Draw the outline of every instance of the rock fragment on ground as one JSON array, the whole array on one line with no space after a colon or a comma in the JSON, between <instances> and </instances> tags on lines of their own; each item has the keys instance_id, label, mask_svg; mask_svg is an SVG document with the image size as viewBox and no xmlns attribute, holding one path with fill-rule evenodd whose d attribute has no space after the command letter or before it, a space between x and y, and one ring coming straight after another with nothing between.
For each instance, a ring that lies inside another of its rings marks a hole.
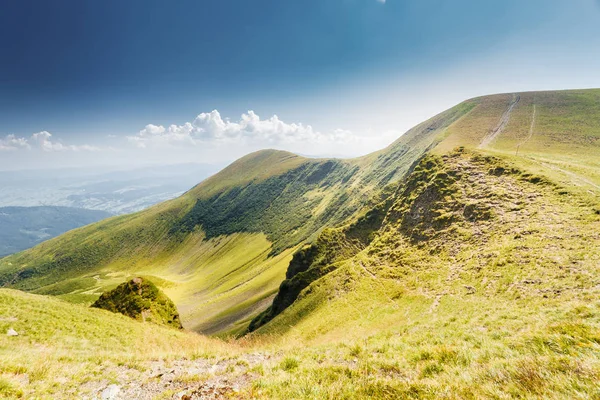
<instances>
[{"instance_id":1,"label":"rock fragment on ground","mask_svg":"<svg viewBox=\"0 0 600 400\"><path fill-rule=\"evenodd\" d=\"M111 385L110 385L102 391L101 395L101 399L104 400L112 400L116 399L120 391L120 387L117 385L113 384Z\"/></svg>"}]
</instances>

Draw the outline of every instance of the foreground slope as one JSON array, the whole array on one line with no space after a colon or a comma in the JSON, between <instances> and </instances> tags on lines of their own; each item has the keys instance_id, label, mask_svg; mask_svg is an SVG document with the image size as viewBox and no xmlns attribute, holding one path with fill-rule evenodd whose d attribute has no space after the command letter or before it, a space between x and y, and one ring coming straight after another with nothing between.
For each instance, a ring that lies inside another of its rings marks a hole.
<instances>
[{"instance_id":1,"label":"foreground slope","mask_svg":"<svg viewBox=\"0 0 600 400\"><path fill-rule=\"evenodd\" d=\"M339 230L331 247L319 243L308 269L286 281L271 309L281 305L281 312L255 332L277 341L301 343L314 351L297 353L302 365L302 378L291 380L284 378L261 381L267 394L275 398L300 398L312 386L315 397L324 398L335 392L335 397L398 398L591 398L597 396L600 373L600 230L600 202L510 166L503 160L466 151L440 157L431 155L422 160L405 185L401 185L377 211L386 214L378 229L362 222ZM357 245L356 228L365 228L372 241L361 250ZM303 289L291 304L285 298L296 285ZM333 391L326 382L336 382ZM328 258L334 263L321 263Z\"/></svg>"},{"instance_id":2,"label":"foreground slope","mask_svg":"<svg viewBox=\"0 0 600 400\"><path fill-rule=\"evenodd\" d=\"M600 191L597 187L600 157L600 90L587 91L513 94L480 98L470 113L448 129L432 153L421 160L408 178L371 210L351 224L323 232L312 245L295 254L279 292L270 308L250 324L256 335L282 339L282 343L298 342L315 347L315 359L303 354L303 379L262 383L270 396L281 398L301 397L308 387L315 387L316 397L327 397L326 379L335 380L335 396L394 398L587 398L597 396L600 373L600 285ZM517 118L528 111L530 118Z\"/></svg>"},{"instance_id":3,"label":"foreground slope","mask_svg":"<svg viewBox=\"0 0 600 400\"><path fill-rule=\"evenodd\" d=\"M13 290L0 289L0 391L0 398L80 398L84 396L96 398L115 378L128 379L121 375L120 370L130 369L132 373L142 369L141 363L179 357L197 357L199 353L207 357L212 354L233 355L237 351L234 345L225 346L222 342L150 323L141 323L124 316L105 311L68 303L54 298L29 294ZM8 329L14 330L19 336L6 336Z\"/></svg>"},{"instance_id":4,"label":"foreground slope","mask_svg":"<svg viewBox=\"0 0 600 400\"><path fill-rule=\"evenodd\" d=\"M103 292L134 276L141 276L152 280L177 304L185 328L208 333L243 332L252 318L267 307L285 276L285 270L293 252L304 240L312 240L324 226L339 224L364 207L372 196L388 184L400 180L414 161L433 145L437 135L467 112L470 106L460 105L413 129L388 148L365 157L349 160L303 158L286 152L270 150L250 154L195 187L181 197L135 214L115 218L83 228L44 243L29 251L0 260L0 285L56 296L75 302L91 303Z\"/></svg>"}]
</instances>

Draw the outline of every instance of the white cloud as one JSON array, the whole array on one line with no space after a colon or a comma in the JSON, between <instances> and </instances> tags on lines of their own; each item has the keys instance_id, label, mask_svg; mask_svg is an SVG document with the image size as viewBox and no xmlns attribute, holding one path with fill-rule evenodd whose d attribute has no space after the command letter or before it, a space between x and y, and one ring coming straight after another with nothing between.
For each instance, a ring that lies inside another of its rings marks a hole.
<instances>
[{"instance_id":1,"label":"white cloud","mask_svg":"<svg viewBox=\"0 0 600 400\"><path fill-rule=\"evenodd\" d=\"M46 131L40 131L42 132L35 133L29 138L21 137L17 137L13 134L7 135L4 139L0 138L0 151L13 151L25 149L38 149L47 152L74 151L96 151L101 150L97 147L88 145L66 145L60 142L53 141L51 140L52 134Z\"/></svg>"},{"instance_id":2,"label":"white cloud","mask_svg":"<svg viewBox=\"0 0 600 400\"><path fill-rule=\"evenodd\" d=\"M188 122L178 125L162 125L148 124L135 135L122 137L111 135L102 147L69 144L57 139L48 131L37 132L28 137L9 135L0 138L0 153L15 153L11 158L20 157L19 151L29 153L31 157L42 158L40 153L44 153L46 157L86 161L105 159L105 152L110 151L113 157L117 155L128 162L137 162L141 160L152 162L169 160L169 162L197 161L199 158L213 162L227 161L252 151L267 148L274 148L312 156L355 156L379 149L388 144L388 135L363 130L361 134L355 131L340 129L321 131L302 123L289 123L282 120L276 115L264 120L253 111L248 111L236 119L231 120L222 116L219 111L214 111L200 114ZM97 152L98 156L91 156L89 152ZM0 158L8 159L10 155L6 154Z\"/></svg>"},{"instance_id":3,"label":"white cloud","mask_svg":"<svg viewBox=\"0 0 600 400\"><path fill-rule=\"evenodd\" d=\"M7 135L4 139L0 138L0 151L13 151L21 149L26 149L31 148L26 138L18 138L13 134L10 135Z\"/></svg>"},{"instance_id":4,"label":"white cloud","mask_svg":"<svg viewBox=\"0 0 600 400\"><path fill-rule=\"evenodd\" d=\"M287 123L283 121L276 115L268 119L263 120L253 110L241 115L240 120L233 122L227 119L223 119L219 111L213 110L212 112L199 114L192 122L187 122L182 125L171 125L167 128L160 125L149 124L135 136L129 136L128 140L140 148L165 146L194 145L201 143L233 143L242 144L247 143L267 145L274 145L296 143L300 142L317 144L322 143L329 143L343 140L348 141L355 140L355 136L350 131L338 129L331 132L323 133L315 130L312 126L299 123Z\"/></svg>"},{"instance_id":5,"label":"white cloud","mask_svg":"<svg viewBox=\"0 0 600 400\"><path fill-rule=\"evenodd\" d=\"M160 126L149 124L135 136L129 136L128 140L133 143L138 147L145 148L149 145L160 145L158 146L170 145L174 146L184 144L190 144L195 145L196 143L193 138L194 127L189 123L180 126L172 125L166 129L162 126Z\"/></svg>"}]
</instances>

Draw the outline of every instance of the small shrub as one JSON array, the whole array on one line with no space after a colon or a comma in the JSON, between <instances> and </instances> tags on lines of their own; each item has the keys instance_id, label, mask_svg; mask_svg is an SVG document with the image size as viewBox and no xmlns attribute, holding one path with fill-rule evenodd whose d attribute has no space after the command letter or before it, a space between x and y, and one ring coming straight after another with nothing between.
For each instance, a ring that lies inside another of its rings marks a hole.
<instances>
[{"instance_id":1,"label":"small shrub","mask_svg":"<svg viewBox=\"0 0 600 400\"><path fill-rule=\"evenodd\" d=\"M350 356L354 357L358 357L362 355L364 351L363 347L359 344L358 343L356 344L350 348L350 353L349 351Z\"/></svg>"},{"instance_id":2,"label":"small shrub","mask_svg":"<svg viewBox=\"0 0 600 400\"><path fill-rule=\"evenodd\" d=\"M137 277L130 281L123 283L113 290L103 293L97 301L91 307L104 309L116 313L120 313L134 319L143 321L147 320L154 323L173 327L179 329L183 329L177 309L174 303L151 282L146 279Z\"/></svg>"},{"instance_id":3,"label":"small shrub","mask_svg":"<svg viewBox=\"0 0 600 400\"><path fill-rule=\"evenodd\" d=\"M184 373L184 374L177 376L173 379L174 382L186 384L192 384L197 382L201 382L209 378L208 377L208 376L204 374L190 374Z\"/></svg>"},{"instance_id":4,"label":"small shrub","mask_svg":"<svg viewBox=\"0 0 600 400\"><path fill-rule=\"evenodd\" d=\"M438 374L442 372L443 372L443 366L435 362L431 362L425 366L421 372L421 377L430 377Z\"/></svg>"},{"instance_id":5,"label":"small shrub","mask_svg":"<svg viewBox=\"0 0 600 400\"><path fill-rule=\"evenodd\" d=\"M258 364L250 369L249 372L255 373L261 376L263 376L265 372L264 370L264 366L262 364Z\"/></svg>"},{"instance_id":6,"label":"small shrub","mask_svg":"<svg viewBox=\"0 0 600 400\"><path fill-rule=\"evenodd\" d=\"M384 373L384 374L397 375L402 375L403 371L398 362L394 362L396 363L381 363L379 366L380 371Z\"/></svg>"},{"instance_id":7,"label":"small shrub","mask_svg":"<svg viewBox=\"0 0 600 400\"><path fill-rule=\"evenodd\" d=\"M30 381L37 381L44 380L47 376L49 372L50 368L48 364L46 363L37 364L34 368L29 371L29 377Z\"/></svg>"},{"instance_id":8,"label":"small shrub","mask_svg":"<svg viewBox=\"0 0 600 400\"><path fill-rule=\"evenodd\" d=\"M438 361L442 364L454 364L458 363L459 359L459 354L456 350L445 347L443 347L438 350L437 351L437 357Z\"/></svg>"},{"instance_id":9,"label":"small shrub","mask_svg":"<svg viewBox=\"0 0 600 400\"><path fill-rule=\"evenodd\" d=\"M368 382L360 387L359 393L359 397L363 398L376 399L393 399L408 398L413 397L400 387L397 386L384 381L377 380Z\"/></svg>"},{"instance_id":10,"label":"small shrub","mask_svg":"<svg viewBox=\"0 0 600 400\"><path fill-rule=\"evenodd\" d=\"M430 351L426 350L424 350L420 352L414 357L414 361L418 362L420 361L424 361L431 360L435 357L433 355Z\"/></svg>"},{"instance_id":11,"label":"small shrub","mask_svg":"<svg viewBox=\"0 0 600 400\"><path fill-rule=\"evenodd\" d=\"M291 372L298 368L299 366L299 361L296 359L291 357L287 357L281 362L280 367L283 370L287 372Z\"/></svg>"},{"instance_id":12,"label":"small shrub","mask_svg":"<svg viewBox=\"0 0 600 400\"><path fill-rule=\"evenodd\" d=\"M249 363L245 360L237 360L236 363L237 366L248 367L249 365Z\"/></svg>"},{"instance_id":13,"label":"small shrub","mask_svg":"<svg viewBox=\"0 0 600 400\"><path fill-rule=\"evenodd\" d=\"M381 354L385 354L389 352L391 347L389 343L386 342L386 343L375 349L375 352Z\"/></svg>"},{"instance_id":14,"label":"small shrub","mask_svg":"<svg viewBox=\"0 0 600 400\"><path fill-rule=\"evenodd\" d=\"M13 374L17 375L26 373L28 371L27 367L20 365L12 364L8 364L8 363L4 365L0 365L0 373Z\"/></svg>"},{"instance_id":15,"label":"small shrub","mask_svg":"<svg viewBox=\"0 0 600 400\"><path fill-rule=\"evenodd\" d=\"M23 396L23 392L19 389L15 387L12 383L2 378L0 378L0 397L5 398L3 397L10 398L20 398Z\"/></svg>"},{"instance_id":16,"label":"small shrub","mask_svg":"<svg viewBox=\"0 0 600 400\"><path fill-rule=\"evenodd\" d=\"M545 383L545 380L539 365L533 360L523 360L518 362L515 369L511 374L512 378L518 386L526 391L533 393L540 393L544 387Z\"/></svg>"}]
</instances>

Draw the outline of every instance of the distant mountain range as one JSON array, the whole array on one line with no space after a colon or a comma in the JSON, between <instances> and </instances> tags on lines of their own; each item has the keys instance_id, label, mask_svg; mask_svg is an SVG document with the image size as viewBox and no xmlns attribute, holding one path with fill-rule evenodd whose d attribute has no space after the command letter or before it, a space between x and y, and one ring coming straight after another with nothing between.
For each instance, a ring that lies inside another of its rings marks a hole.
<instances>
[{"instance_id":1,"label":"distant mountain range","mask_svg":"<svg viewBox=\"0 0 600 400\"><path fill-rule=\"evenodd\" d=\"M76 228L93 223L113 215L104 211L82 209L66 207L45 206L47 207L0 207L0 256L4 256L30 248L44 241Z\"/></svg>"},{"instance_id":2,"label":"distant mountain range","mask_svg":"<svg viewBox=\"0 0 600 400\"><path fill-rule=\"evenodd\" d=\"M46 170L16 171L6 171L0 174L0 207L7 206L29 207L34 206L54 206L71 207L106 211L113 214L123 214L138 211L163 201L177 197L204 179L218 171L219 166L204 164L178 164L180 165L151 166L143 168L116 170L108 172L103 168Z\"/></svg>"}]
</instances>

